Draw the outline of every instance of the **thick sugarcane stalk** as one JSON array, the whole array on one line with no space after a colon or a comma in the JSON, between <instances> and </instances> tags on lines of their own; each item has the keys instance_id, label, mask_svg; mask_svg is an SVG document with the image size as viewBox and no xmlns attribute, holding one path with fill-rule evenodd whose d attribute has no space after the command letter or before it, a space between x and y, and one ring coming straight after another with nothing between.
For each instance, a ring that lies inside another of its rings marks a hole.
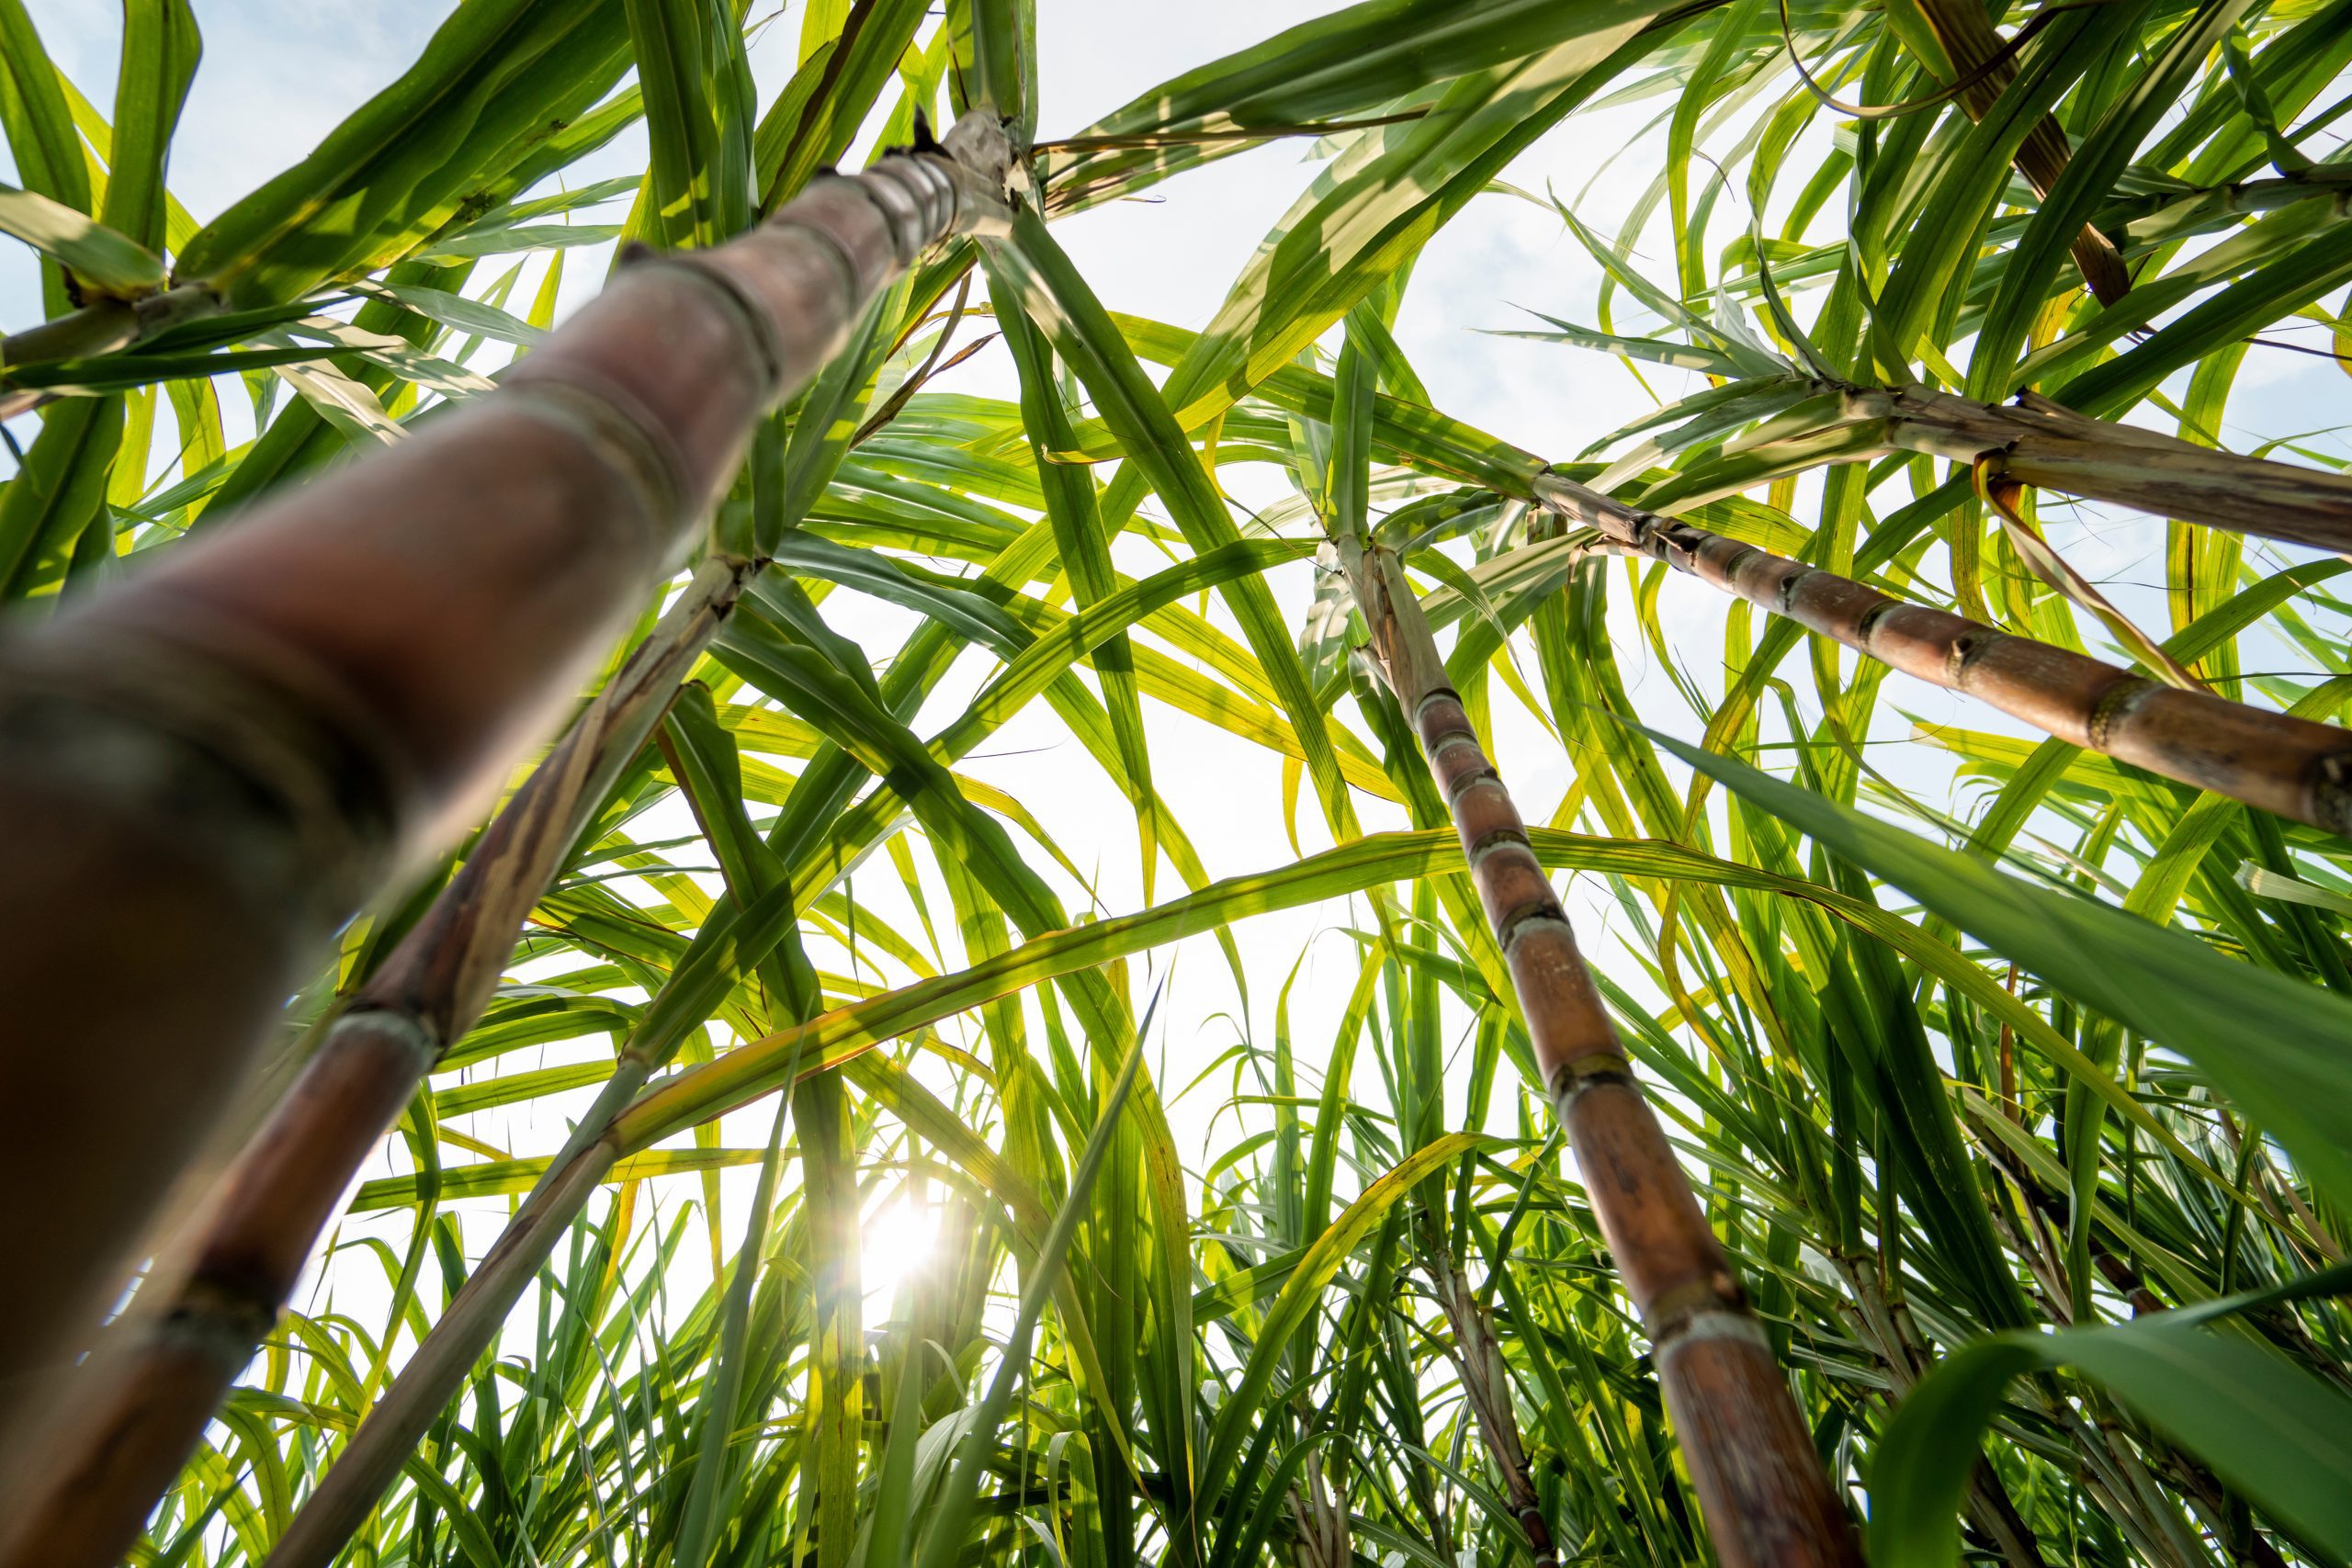
<instances>
[{"instance_id":1,"label":"thick sugarcane stalk","mask_svg":"<svg viewBox=\"0 0 2352 1568\"><path fill-rule=\"evenodd\" d=\"M474 406L163 558L156 567L0 645L0 807L24 844L0 902L0 982L13 999L15 1030L0 1051L0 1167L12 1190L47 1193L0 1218L0 1253L43 1287L0 1295L0 1454L97 1324L158 1200L223 1111L259 1039L325 937L373 889L455 835L565 705L621 621L686 550L760 415L815 375L876 292L933 243L1001 223L1007 150L1000 126L973 118L940 152L890 156L862 177L825 177L755 231L714 251L642 260ZM469 988L494 981L498 958L459 942L406 966L437 998L409 1012L363 1009L351 1026L389 1064L438 1051ZM405 1101L383 1074L359 1076L335 1113L382 1127ZM283 1216L314 1239L325 1196L313 1192Z\"/></svg>"},{"instance_id":2,"label":"thick sugarcane stalk","mask_svg":"<svg viewBox=\"0 0 2352 1568\"><path fill-rule=\"evenodd\" d=\"M1395 555L1343 535L1338 547L1377 655L1452 812L1475 885L1510 976L1545 1091L1575 1152L1590 1203L1623 1281L1650 1335L1658 1378L1720 1560L1729 1568L1775 1568L1860 1563L1849 1525L1762 1329L1644 1094L1506 788L1486 758Z\"/></svg>"},{"instance_id":3,"label":"thick sugarcane stalk","mask_svg":"<svg viewBox=\"0 0 2352 1568\"><path fill-rule=\"evenodd\" d=\"M1536 480L1537 498L1550 509L1598 527L1612 542L1694 576L1923 681L1973 696L2070 744L2337 834L2352 836L2352 732L2156 682L2078 653L2005 632L1941 610L1904 603L1859 582L1683 523L1634 509L1554 474Z\"/></svg>"},{"instance_id":4,"label":"thick sugarcane stalk","mask_svg":"<svg viewBox=\"0 0 2352 1568\"><path fill-rule=\"evenodd\" d=\"M219 1182L187 1263L173 1280L151 1277L130 1312L104 1337L89 1366L65 1386L63 1424L36 1446L0 1515L0 1568L112 1564L129 1549L153 1502L171 1484L232 1382L279 1314L311 1252L357 1172L447 1044L462 1036L488 1004L520 929L582 825L725 620L750 568L711 558L482 835L460 872L329 1024L302 1071Z\"/></svg>"},{"instance_id":5,"label":"thick sugarcane stalk","mask_svg":"<svg viewBox=\"0 0 2352 1568\"><path fill-rule=\"evenodd\" d=\"M2137 427L2091 418L2029 391L2012 404L1986 404L1918 386L1896 389L1849 389L1842 393L1847 416L1855 421L1883 421L1888 446L1984 466L2013 480L2243 534L2251 534L2337 552L2352 551L2352 476L2223 452Z\"/></svg>"},{"instance_id":6,"label":"thick sugarcane stalk","mask_svg":"<svg viewBox=\"0 0 2352 1568\"><path fill-rule=\"evenodd\" d=\"M1973 122L1982 120L2018 74L2014 60L2001 55L2002 41L1977 0L1918 0L1918 6L1963 83L1957 97ZM2064 132L2053 117L2045 114L2031 129L2015 154L2014 164L2040 197L2048 198L2069 161L2071 150ZM2114 243L2087 222L2071 243L2072 255L2088 288L2102 305L2112 304L2128 293L2130 278Z\"/></svg>"}]
</instances>

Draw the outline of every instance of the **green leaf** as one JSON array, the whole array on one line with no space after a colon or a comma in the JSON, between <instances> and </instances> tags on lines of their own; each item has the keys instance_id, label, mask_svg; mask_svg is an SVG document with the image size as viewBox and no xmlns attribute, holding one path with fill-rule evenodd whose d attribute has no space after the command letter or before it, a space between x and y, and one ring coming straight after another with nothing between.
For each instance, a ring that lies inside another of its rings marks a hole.
<instances>
[{"instance_id":1,"label":"green leaf","mask_svg":"<svg viewBox=\"0 0 2352 1568\"><path fill-rule=\"evenodd\" d=\"M741 46L732 7L716 0L624 0L651 147L650 175L654 220L650 238L667 248L716 245L748 223L752 198L748 84L734 69Z\"/></svg>"},{"instance_id":2,"label":"green leaf","mask_svg":"<svg viewBox=\"0 0 2352 1568\"><path fill-rule=\"evenodd\" d=\"M0 0L0 129L5 130L19 177L27 189L86 216L93 209L89 172L59 74L20 0ZM62 272L56 266L42 267L44 313L54 318L73 308Z\"/></svg>"},{"instance_id":3,"label":"green leaf","mask_svg":"<svg viewBox=\"0 0 2352 1568\"><path fill-rule=\"evenodd\" d=\"M64 205L35 192L0 186L0 231L24 242L67 266L86 288L101 296L130 299L155 291L166 281L163 260L143 245Z\"/></svg>"},{"instance_id":4,"label":"green leaf","mask_svg":"<svg viewBox=\"0 0 2352 1568\"><path fill-rule=\"evenodd\" d=\"M1637 35L1658 8L1654 0L1608 0L1573 10L1574 34L1521 61L1461 77L1446 89L1424 118L1368 131L1281 221L1233 287L1219 312L1169 378L1162 393L1182 429L1196 429L1295 356L1427 243L1428 237L1483 189L1510 158L1595 91L1640 51Z\"/></svg>"},{"instance_id":5,"label":"green leaf","mask_svg":"<svg viewBox=\"0 0 2352 1568\"><path fill-rule=\"evenodd\" d=\"M165 243L168 199L165 180L171 141L202 50L197 22L186 0L131 0L125 6L125 33L115 103L109 174L99 218L104 223L148 249L160 251Z\"/></svg>"},{"instance_id":6,"label":"green leaf","mask_svg":"<svg viewBox=\"0 0 2352 1568\"><path fill-rule=\"evenodd\" d=\"M2031 1371L2070 1368L2100 1383L2319 1552L2341 1560L2352 1548L2352 1399L2256 1344L2195 1325L2246 1305L2346 1289L2348 1270L2341 1267L2290 1288L2115 1326L2039 1335L2012 1333L1977 1341L1946 1359L1906 1397L1883 1436L1871 1469L1871 1560L1883 1568L1944 1568L1959 1560L1957 1519L1984 1436L2011 1380Z\"/></svg>"},{"instance_id":7,"label":"green leaf","mask_svg":"<svg viewBox=\"0 0 2352 1568\"><path fill-rule=\"evenodd\" d=\"M2283 1144L2317 1184L2343 1200L2352 1197L2352 1104L2346 1063L2326 1043L2352 1036L2352 1001L2272 972L2231 961L2189 936L2154 926L2089 899L2026 883L1724 757L1645 730L1685 762L1913 896L1928 908L2091 1008L2183 1055Z\"/></svg>"},{"instance_id":8,"label":"green leaf","mask_svg":"<svg viewBox=\"0 0 2352 1568\"><path fill-rule=\"evenodd\" d=\"M1024 213L1015 222L1012 238L997 252L1020 287L1023 303L1090 389L1119 441L1161 497L1197 554L1238 541L1238 531L1160 395L1149 383L1105 312L1036 216ZM1356 829L1322 711L1308 690L1298 660L1263 582L1245 577L1227 585L1223 592L1305 750L1306 761L1336 834L1351 837Z\"/></svg>"},{"instance_id":9,"label":"green leaf","mask_svg":"<svg viewBox=\"0 0 2352 1568\"><path fill-rule=\"evenodd\" d=\"M19 598L28 591L40 562L68 554L85 528L112 529L105 507L107 487L125 426L125 405L120 396L71 399L46 411L39 434L26 453L22 468L0 492L0 599Z\"/></svg>"},{"instance_id":10,"label":"green leaf","mask_svg":"<svg viewBox=\"0 0 2352 1568\"><path fill-rule=\"evenodd\" d=\"M1367 0L1285 30L1245 50L1192 69L1162 83L1056 149L1047 165L1057 209L1133 194L1183 169L1250 146L1231 128L1256 128L1267 135L1306 134L1394 110L1408 117L1444 111L1426 104L1434 88L1453 79L1518 64L1609 25L1607 17L1540 0L1491 0L1467 8L1452 0Z\"/></svg>"},{"instance_id":11,"label":"green leaf","mask_svg":"<svg viewBox=\"0 0 2352 1568\"><path fill-rule=\"evenodd\" d=\"M1052 462L1050 455L1075 441L1048 353L1011 284L992 272L991 297L1002 297L995 314L1020 376L1023 421L1063 567L1080 611L1095 607L1117 590L1108 536L1101 517L1093 478L1085 468ZM1120 754L1121 784L1136 813L1145 898L1150 898L1159 861L1155 828L1159 817L1132 652L1123 629L1096 643L1091 654L1104 691L1106 708Z\"/></svg>"},{"instance_id":12,"label":"green leaf","mask_svg":"<svg viewBox=\"0 0 2352 1568\"><path fill-rule=\"evenodd\" d=\"M818 169L840 164L925 18L927 0L852 0L835 28L827 27L820 8L810 7L803 21L824 42L804 58L791 81L758 121L754 141L754 166L762 212L772 212L799 192Z\"/></svg>"},{"instance_id":13,"label":"green leaf","mask_svg":"<svg viewBox=\"0 0 2352 1568\"><path fill-rule=\"evenodd\" d=\"M1028 1376L1029 1347L1037 1319L1061 1269L1061 1264L1098 1174L1124 1121L1125 1104L1142 1059L1141 1031L1109 1089L1104 1104L1073 1171L1069 1190L1023 1285L1019 1309L996 1375L978 1404L957 1451L954 1472L925 1521L916 1568L949 1568L965 1548L981 1473L988 1466L1002 1416L1017 1383ZM1143 1025L1148 1028L1152 1012L1148 1008Z\"/></svg>"},{"instance_id":14,"label":"green leaf","mask_svg":"<svg viewBox=\"0 0 2352 1568\"><path fill-rule=\"evenodd\" d=\"M507 178L537 179L550 171L533 162L543 151L560 147L568 157L598 144L636 114L635 103L591 127L589 111L616 84L630 61L621 0L463 0L408 72L334 130L300 163L232 206L194 237L179 257L182 274L209 282L239 308L292 300L328 279L372 270L406 255L472 199L504 190Z\"/></svg>"},{"instance_id":15,"label":"green leaf","mask_svg":"<svg viewBox=\"0 0 2352 1568\"><path fill-rule=\"evenodd\" d=\"M456 293L418 284L394 284L367 285L362 291L413 311L429 321L470 334L527 347L543 340L548 333L492 304Z\"/></svg>"},{"instance_id":16,"label":"green leaf","mask_svg":"<svg viewBox=\"0 0 2352 1568\"><path fill-rule=\"evenodd\" d=\"M1224 1488L1246 1431L1244 1423L1256 1414L1291 1337L1310 1320L1319 1295L1341 1265L1396 1204L1410 1195L1424 1179L1477 1148L1493 1146L1494 1141L1475 1133L1450 1133L1423 1145L1372 1183L1306 1250L1265 1316L1243 1371L1227 1396L1211 1430L1208 1449L1202 1461L1201 1494L1215 1498Z\"/></svg>"}]
</instances>

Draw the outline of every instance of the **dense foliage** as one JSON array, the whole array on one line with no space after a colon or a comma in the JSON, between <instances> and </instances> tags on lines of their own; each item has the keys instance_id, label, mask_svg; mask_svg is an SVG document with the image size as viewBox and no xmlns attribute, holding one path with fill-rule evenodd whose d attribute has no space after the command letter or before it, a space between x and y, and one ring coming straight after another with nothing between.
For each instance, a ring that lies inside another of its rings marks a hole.
<instances>
[{"instance_id":1,"label":"dense foliage","mask_svg":"<svg viewBox=\"0 0 2352 1568\"><path fill-rule=\"evenodd\" d=\"M1590 958L1876 1561L2201 1564L2352 1560L2352 858L2339 838L2007 724L1913 729L1885 667L1636 558L1532 502L1544 470L2015 633L2331 724L2352 700L2339 557L2268 543L2258 493L2230 528L2116 514L2162 540L2163 591L2111 604L2036 533L2033 494L1896 438L1861 391L1922 383L1991 404L2023 394L2291 465L2341 466L2305 431L2236 440L2224 408L2257 355L2352 352L2352 169L2326 129L2352 102L2352 0L2105 0L1979 13L1965 1L1369 0L1186 73L1068 136L1040 131L1027 0L808 0L784 23L717 0L464 0L411 70L283 176L199 227L162 180L197 33L181 0L139 3L113 123L51 67L19 0L0 0L0 115L25 192L0 196L0 227L45 249L50 313L201 277L229 310L95 344L12 338L0 386L22 465L0 498L0 584L28 616L476 394L552 326L559 280L616 241L715 244L836 164L992 103L1027 143L1027 212L1001 248L958 242L889 291L831 372L775 420L716 528L756 531L769 565L541 897L486 1016L444 1057L325 1258L151 1523L140 1562L259 1565L616 1067L657 1072L613 1122L623 1154L345 1551L358 1564L1345 1564L1524 1561L1514 1487L1532 1487L1561 1562L1705 1562L1711 1553L1634 1319L1545 1100L1444 813L1322 542L1351 517L1405 556L1474 720L1510 731L1505 777L1569 760L1535 851L1614 911ZM1607 283L1594 321L1546 322L1566 373L1639 371L1657 406L1527 454L1436 410L1391 330L1422 245L1472 200L1544 202ZM1310 182L1201 333L1102 308L1050 223L1277 137L1314 152ZM1510 186L1534 140L1636 105L1665 158L1630 215ZM1059 767L1107 780L1136 829L1009 795L960 767L1037 704L1050 709ZM1182 798L1154 784L1173 714L1283 758L1284 796ZM276 1085L448 874L365 916L287 1017ZM1246 1003L1213 1031L1155 1033L1150 1003L1229 972ZM1250 918L1347 899L1341 933L1270 961ZM1296 858L1242 871L1216 852L1220 818L1288 819ZM797 70L763 103L740 33L797 25ZM563 180L639 118L652 151L641 180ZM984 333L1018 372L1018 400L979 395L954 372ZM1088 866L1138 856L1146 908L1096 908ZM869 1294L861 1226L929 1247Z\"/></svg>"}]
</instances>

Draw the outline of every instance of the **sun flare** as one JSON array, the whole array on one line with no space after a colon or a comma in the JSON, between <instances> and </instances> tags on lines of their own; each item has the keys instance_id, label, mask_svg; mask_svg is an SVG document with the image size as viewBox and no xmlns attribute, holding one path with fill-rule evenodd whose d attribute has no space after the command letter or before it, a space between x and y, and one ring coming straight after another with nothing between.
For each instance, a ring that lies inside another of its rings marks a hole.
<instances>
[{"instance_id":1,"label":"sun flare","mask_svg":"<svg viewBox=\"0 0 2352 1568\"><path fill-rule=\"evenodd\" d=\"M864 1218L861 1229L861 1280L865 1296L888 1302L904 1282L928 1264L934 1251L939 1225L938 1207L895 1192Z\"/></svg>"}]
</instances>

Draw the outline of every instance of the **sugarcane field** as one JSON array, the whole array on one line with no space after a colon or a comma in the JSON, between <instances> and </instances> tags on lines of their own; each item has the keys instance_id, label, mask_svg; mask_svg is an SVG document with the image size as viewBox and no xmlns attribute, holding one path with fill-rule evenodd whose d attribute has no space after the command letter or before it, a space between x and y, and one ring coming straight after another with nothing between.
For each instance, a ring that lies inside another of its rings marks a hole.
<instances>
[{"instance_id":1,"label":"sugarcane field","mask_svg":"<svg viewBox=\"0 0 2352 1568\"><path fill-rule=\"evenodd\" d=\"M2352 1568L2352 0L0 0L0 1568Z\"/></svg>"}]
</instances>

